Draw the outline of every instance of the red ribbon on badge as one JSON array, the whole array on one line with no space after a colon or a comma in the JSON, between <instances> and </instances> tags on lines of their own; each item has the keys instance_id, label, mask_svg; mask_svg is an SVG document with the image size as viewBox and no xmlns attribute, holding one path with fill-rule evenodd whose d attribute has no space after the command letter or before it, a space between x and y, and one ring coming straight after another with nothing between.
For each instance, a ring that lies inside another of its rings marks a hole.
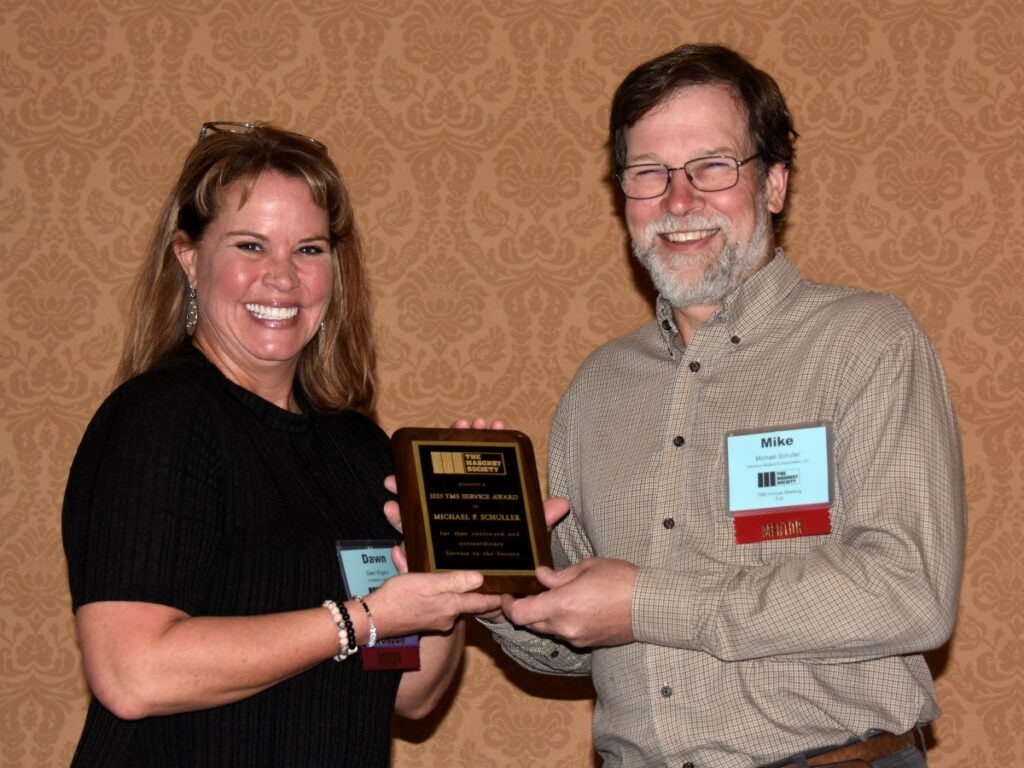
<instances>
[{"instance_id":1,"label":"red ribbon on badge","mask_svg":"<svg viewBox=\"0 0 1024 768\"><path fill-rule=\"evenodd\" d=\"M815 504L776 508L770 511L754 511L738 512L733 515L736 544L743 544L810 536L825 535L831 532L829 505Z\"/></svg>"},{"instance_id":2,"label":"red ribbon on badge","mask_svg":"<svg viewBox=\"0 0 1024 768\"><path fill-rule=\"evenodd\" d=\"M419 639L417 635L404 637L379 640L373 648L364 647L360 649L364 669L369 671L382 670L420 670Z\"/></svg>"}]
</instances>

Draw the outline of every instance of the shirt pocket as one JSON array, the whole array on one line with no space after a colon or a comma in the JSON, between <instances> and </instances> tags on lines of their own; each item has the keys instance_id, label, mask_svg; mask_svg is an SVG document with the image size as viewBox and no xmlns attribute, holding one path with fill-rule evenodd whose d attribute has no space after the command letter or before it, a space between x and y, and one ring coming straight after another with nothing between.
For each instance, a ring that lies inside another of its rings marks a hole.
<instances>
[{"instance_id":1,"label":"shirt pocket","mask_svg":"<svg viewBox=\"0 0 1024 768\"><path fill-rule=\"evenodd\" d=\"M829 511L831 532L827 534L774 539L747 545L736 545L752 547L751 556L756 558L756 565L775 565L795 558L806 557L815 550L842 541L845 522L842 505L834 500Z\"/></svg>"}]
</instances>

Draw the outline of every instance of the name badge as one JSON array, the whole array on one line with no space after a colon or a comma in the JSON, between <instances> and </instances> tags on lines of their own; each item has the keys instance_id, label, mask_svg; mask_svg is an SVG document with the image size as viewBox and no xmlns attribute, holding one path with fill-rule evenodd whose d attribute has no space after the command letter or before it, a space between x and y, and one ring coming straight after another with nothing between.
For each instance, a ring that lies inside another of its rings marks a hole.
<instances>
[{"instance_id":1,"label":"name badge","mask_svg":"<svg viewBox=\"0 0 1024 768\"><path fill-rule=\"evenodd\" d=\"M737 431L726 435L727 485L728 511L733 520L736 544L742 544L831 533L830 507L832 502L833 470L831 426L828 422L766 429Z\"/></svg>"},{"instance_id":2,"label":"name badge","mask_svg":"<svg viewBox=\"0 0 1024 768\"><path fill-rule=\"evenodd\" d=\"M337 541L336 548L347 600L359 595L370 594L391 576L398 575L391 557L391 550L396 542L385 540ZM420 668L419 645L418 634L403 637L378 640L372 648L364 646L359 649L364 670L415 670Z\"/></svg>"}]
</instances>

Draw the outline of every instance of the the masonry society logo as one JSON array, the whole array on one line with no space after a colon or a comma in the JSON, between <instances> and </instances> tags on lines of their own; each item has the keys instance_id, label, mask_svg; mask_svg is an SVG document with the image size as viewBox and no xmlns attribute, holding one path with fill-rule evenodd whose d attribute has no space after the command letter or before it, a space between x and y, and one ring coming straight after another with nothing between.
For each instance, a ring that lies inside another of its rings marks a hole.
<instances>
[{"instance_id":1,"label":"the masonry society logo","mask_svg":"<svg viewBox=\"0 0 1024 768\"><path fill-rule=\"evenodd\" d=\"M505 475L506 469L503 454L496 452L430 451L432 469L435 475L442 474L457 475L472 474Z\"/></svg>"},{"instance_id":2,"label":"the masonry society logo","mask_svg":"<svg viewBox=\"0 0 1024 768\"><path fill-rule=\"evenodd\" d=\"M773 488L779 486L790 486L799 484L799 471L789 470L787 471L763 471L757 473L757 488Z\"/></svg>"}]
</instances>

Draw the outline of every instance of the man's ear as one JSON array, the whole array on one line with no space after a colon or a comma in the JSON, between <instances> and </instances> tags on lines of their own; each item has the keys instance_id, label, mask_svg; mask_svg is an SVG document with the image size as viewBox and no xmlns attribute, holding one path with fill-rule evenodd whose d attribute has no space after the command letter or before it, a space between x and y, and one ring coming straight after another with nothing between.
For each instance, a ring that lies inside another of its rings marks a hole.
<instances>
[{"instance_id":1,"label":"man's ear","mask_svg":"<svg viewBox=\"0 0 1024 768\"><path fill-rule=\"evenodd\" d=\"M788 179L788 167L782 163L776 163L768 169L765 184L766 197L769 210L774 214L780 213L783 209L786 199Z\"/></svg>"},{"instance_id":2,"label":"man's ear","mask_svg":"<svg viewBox=\"0 0 1024 768\"><path fill-rule=\"evenodd\" d=\"M176 230L172 237L172 249L187 278L189 285L194 287L196 283L197 266L197 250L195 245L185 232L181 230Z\"/></svg>"}]
</instances>

